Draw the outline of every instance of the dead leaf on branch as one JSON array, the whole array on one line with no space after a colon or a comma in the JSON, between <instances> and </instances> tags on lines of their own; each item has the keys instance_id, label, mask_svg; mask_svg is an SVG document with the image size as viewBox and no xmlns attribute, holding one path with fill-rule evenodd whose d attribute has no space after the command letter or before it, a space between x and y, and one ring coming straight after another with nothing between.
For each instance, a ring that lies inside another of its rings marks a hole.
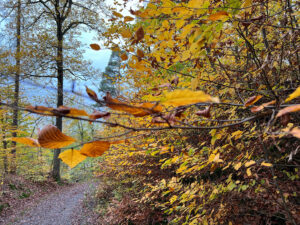
<instances>
[{"instance_id":1,"label":"dead leaf on branch","mask_svg":"<svg viewBox=\"0 0 300 225\"><path fill-rule=\"evenodd\" d=\"M107 93L105 97L104 98L104 102L105 100L107 106L112 109L119 111L125 112L131 114L136 117L141 117L149 115L156 113L158 113L162 111L162 106L157 104L151 103L147 103L135 104L131 105L124 102L122 102L117 99L111 97L110 93Z\"/></svg>"},{"instance_id":2,"label":"dead leaf on branch","mask_svg":"<svg viewBox=\"0 0 300 225\"><path fill-rule=\"evenodd\" d=\"M45 148L55 149L57 148L61 148L69 145L75 142L76 141L75 139L64 134L56 127L52 125L47 125L39 132L38 137L38 141L41 146Z\"/></svg>"},{"instance_id":3,"label":"dead leaf on branch","mask_svg":"<svg viewBox=\"0 0 300 225\"><path fill-rule=\"evenodd\" d=\"M207 107L205 108L207 109L197 111L195 114L199 116L204 116L202 117L210 118L211 116L210 112L211 106L211 105Z\"/></svg>"},{"instance_id":4,"label":"dead leaf on branch","mask_svg":"<svg viewBox=\"0 0 300 225\"><path fill-rule=\"evenodd\" d=\"M73 168L79 164L79 163L83 161L88 157L84 155L79 152L81 151L77 150L70 149L65 151L61 153L60 152L59 158L66 164L71 168Z\"/></svg>"},{"instance_id":5,"label":"dead leaf on branch","mask_svg":"<svg viewBox=\"0 0 300 225\"><path fill-rule=\"evenodd\" d=\"M226 19L229 17L228 13L224 11L220 11L214 14L211 14L208 18L208 20L213 21L221 20Z\"/></svg>"},{"instance_id":6,"label":"dead leaf on branch","mask_svg":"<svg viewBox=\"0 0 300 225\"><path fill-rule=\"evenodd\" d=\"M86 86L86 91L89 97L95 101L98 101L98 99L97 95L94 91L90 89Z\"/></svg>"},{"instance_id":7,"label":"dead leaf on branch","mask_svg":"<svg viewBox=\"0 0 300 225\"><path fill-rule=\"evenodd\" d=\"M245 104L243 105L246 107L247 107L254 104L256 102L263 97L261 96L263 95L259 95L257 96L253 96L246 100Z\"/></svg>"},{"instance_id":8,"label":"dead leaf on branch","mask_svg":"<svg viewBox=\"0 0 300 225\"><path fill-rule=\"evenodd\" d=\"M94 111L93 113L89 115L89 117L91 120L95 120L101 118L107 118L111 115L109 114L111 113L107 112Z\"/></svg>"}]
</instances>

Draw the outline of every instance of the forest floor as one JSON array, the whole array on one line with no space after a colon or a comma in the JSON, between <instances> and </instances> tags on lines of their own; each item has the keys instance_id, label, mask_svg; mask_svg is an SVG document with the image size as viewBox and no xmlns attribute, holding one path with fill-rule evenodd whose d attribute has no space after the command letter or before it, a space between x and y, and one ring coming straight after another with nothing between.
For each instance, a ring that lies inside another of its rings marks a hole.
<instances>
[{"instance_id":1,"label":"forest floor","mask_svg":"<svg viewBox=\"0 0 300 225\"><path fill-rule=\"evenodd\" d=\"M97 219L97 214L88 206L88 202L95 190L97 186L96 182L90 181L80 183L70 184L55 188L55 190L49 189L48 194L44 194L39 198L33 198L28 204L22 205L18 205L16 210L0 220L0 224L11 225L76 225L82 225L95 224Z\"/></svg>"}]
</instances>

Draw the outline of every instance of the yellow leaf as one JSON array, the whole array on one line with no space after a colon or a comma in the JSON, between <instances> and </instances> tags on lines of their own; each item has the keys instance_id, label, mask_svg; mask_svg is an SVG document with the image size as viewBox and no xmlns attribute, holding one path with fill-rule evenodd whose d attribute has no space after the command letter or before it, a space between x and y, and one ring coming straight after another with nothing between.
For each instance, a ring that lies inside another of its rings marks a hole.
<instances>
[{"instance_id":1,"label":"yellow leaf","mask_svg":"<svg viewBox=\"0 0 300 225\"><path fill-rule=\"evenodd\" d=\"M250 177L252 175L250 167L249 169L248 167L246 171L247 175L248 176Z\"/></svg>"},{"instance_id":2,"label":"yellow leaf","mask_svg":"<svg viewBox=\"0 0 300 225\"><path fill-rule=\"evenodd\" d=\"M300 85L293 93L289 95L289 97L284 101L287 102L291 100L300 96Z\"/></svg>"},{"instance_id":3,"label":"yellow leaf","mask_svg":"<svg viewBox=\"0 0 300 225\"><path fill-rule=\"evenodd\" d=\"M263 162L262 161L261 166L271 167L273 165L270 163Z\"/></svg>"},{"instance_id":4,"label":"yellow leaf","mask_svg":"<svg viewBox=\"0 0 300 225\"><path fill-rule=\"evenodd\" d=\"M290 106L284 108L280 110L279 111L277 115L276 116L276 117L280 117L288 113L300 111L300 104L296 105Z\"/></svg>"},{"instance_id":5,"label":"yellow leaf","mask_svg":"<svg viewBox=\"0 0 300 225\"><path fill-rule=\"evenodd\" d=\"M130 31L128 30L125 30L121 31L120 35L121 34L123 38L131 38L132 36Z\"/></svg>"},{"instance_id":6,"label":"yellow leaf","mask_svg":"<svg viewBox=\"0 0 300 225\"><path fill-rule=\"evenodd\" d=\"M165 96L164 100L162 102L163 105L170 106L176 106L174 107L181 106L191 104L193 104L203 102L219 102L219 99L216 97L212 97L209 95L208 95L201 91L193 91L186 89L184 90L174 90L176 91L166 93Z\"/></svg>"},{"instance_id":7,"label":"yellow leaf","mask_svg":"<svg viewBox=\"0 0 300 225\"><path fill-rule=\"evenodd\" d=\"M206 0L190 0L187 6L191 8L202 8L204 3L205 3Z\"/></svg>"},{"instance_id":8,"label":"yellow leaf","mask_svg":"<svg viewBox=\"0 0 300 225\"><path fill-rule=\"evenodd\" d=\"M240 161L239 163L237 163L234 167L235 170L239 170L242 164L241 163Z\"/></svg>"},{"instance_id":9,"label":"yellow leaf","mask_svg":"<svg viewBox=\"0 0 300 225\"><path fill-rule=\"evenodd\" d=\"M29 137L14 137L12 138L11 139L11 140L16 142L19 143L31 146L32 147L40 147L40 146L37 140Z\"/></svg>"},{"instance_id":10,"label":"yellow leaf","mask_svg":"<svg viewBox=\"0 0 300 225\"><path fill-rule=\"evenodd\" d=\"M91 157L96 157L101 156L104 152L108 150L111 144L110 142L104 141L95 141L90 143L84 144L80 151L80 153L86 156Z\"/></svg>"},{"instance_id":11,"label":"yellow leaf","mask_svg":"<svg viewBox=\"0 0 300 225\"><path fill-rule=\"evenodd\" d=\"M75 142L75 139L64 134L56 127L52 125L47 125L40 131L38 137L38 141L41 146L45 148L55 149L56 148L61 148L69 145Z\"/></svg>"},{"instance_id":12,"label":"yellow leaf","mask_svg":"<svg viewBox=\"0 0 300 225\"><path fill-rule=\"evenodd\" d=\"M72 168L79 164L81 162L86 159L86 156L81 154L80 151L71 149L65 151L61 153L60 152L59 158L66 164L70 167Z\"/></svg>"},{"instance_id":13,"label":"yellow leaf","mask_svg":"<svg viewBox=\"0 0 300 225\"><path fill-rule=\"evenodd\" d=\"M208 19L209 20L214 21L226 19L229 17L228 13L224 11L220 11L216 13L209 16Z\"/></svg>"},{"instance_id":14,"label":"yellow leaf","mask_svg":"<svg viewBox=\"0 0 300 225\"><path fill-rule=\"evenodd\" d=\"M251 160L245 163L245 167L249 167L255 164L256 162L253 160Z\"/></svg>"},{"instance_id":15,"label":"yellow leaf","mask_svg":"<svg viewBox=\"0 0 300 225\"><path fill-rule=\"evenodd\" d=\"M100 50L100 46L97 44L90 44L90 46L92 49L97 51Z\"/></svg>"}]
</instances>

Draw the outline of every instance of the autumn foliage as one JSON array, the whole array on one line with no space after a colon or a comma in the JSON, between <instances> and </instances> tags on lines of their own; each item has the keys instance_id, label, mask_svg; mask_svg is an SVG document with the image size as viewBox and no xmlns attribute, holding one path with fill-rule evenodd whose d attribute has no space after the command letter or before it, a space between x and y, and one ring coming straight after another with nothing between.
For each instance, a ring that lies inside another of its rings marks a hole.
<instances>
[{"instance_id":1,"label":"autumn foliage","mask_svg":"<svg viewBox=\"0 0 300 225\"><path fill-rule=\"evenodd\" d=\"M122 90L123 96L113 98L108 92L101 96L87 87L87 95L104 110L89 114L82 110L65 107L51 108L28 106L24 110L49 116L61 116L103 124L104 128L96 138L86 143L79 143L60 154L60 158L72 168L88 157L103 156L103 161L97 170L108 190L118 190L122 201L116 202L115 196L109 195L108 199L113 205L108 211L107 222L113 224L242 224L246 222L252 224L299 224L299 139L300 135L299 122L300 71L299 44L299 4L295 1L275 1L245 0L211 1L207 0L167 1L149 1L147 5L139 10L131 10L132 17L124 16L119 12L113 10L110 26L105 34L107 38L106 47L119 51L123 64L124 74L119 83L131 84L132 90ZM52 126L47 126L38 135L38 139L25 138L13 139L23 144L53 148L64 147L76 140L58 131ZM117 37L123 40L117 47L114 41ZM133 17L137 18L135 24L129 24ZM92 44L91 48L99 50L100 46Z\"/></svg>"}]
</instances>

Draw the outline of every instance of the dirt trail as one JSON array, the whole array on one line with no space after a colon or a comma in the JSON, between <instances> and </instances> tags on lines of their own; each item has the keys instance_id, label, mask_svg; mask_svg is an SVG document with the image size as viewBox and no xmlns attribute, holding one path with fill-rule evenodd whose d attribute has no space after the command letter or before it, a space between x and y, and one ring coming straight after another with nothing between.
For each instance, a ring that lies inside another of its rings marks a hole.
<instances>
[{"instance_id":1,"label":"dirt trail","mask_svg":"<svg viewBox=\"0 0 300 225\"><path fill-rule=\"evenodd\" d=\"M72 186L61 189L50 194L39 202L35 206L28 210L21 216L15 221L7 223L5 224L14 225L71 225L78 224L75 218L78 218L78 215L81 211L82 203L85 198L85 194L92 192L96 185L95 183L80 183ZM84 222L80 222L80 224L87 224Z\"/></svg>"}]
</instances>

